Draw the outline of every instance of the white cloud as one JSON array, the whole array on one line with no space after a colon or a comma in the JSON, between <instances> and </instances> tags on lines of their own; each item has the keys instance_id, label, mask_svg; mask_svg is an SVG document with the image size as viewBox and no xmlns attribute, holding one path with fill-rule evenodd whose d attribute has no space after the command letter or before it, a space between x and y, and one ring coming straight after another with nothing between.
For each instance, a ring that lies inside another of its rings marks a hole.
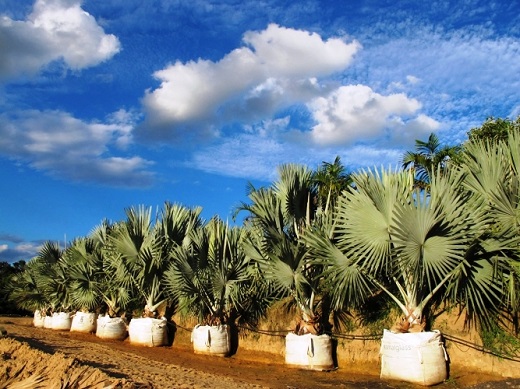
<instances>
[{"instance_id":1,"label":"white cloud","mask_svg":"<svg viewBox=\"0 0 520 389\"><path fill-rule=\"evenodd\" d=\"M410 19L411 24L404 34L396 38L390 37L364 43L360 58L349 70L357 82L387 91L395 90L398 82L402 88L398 90L411 95L423 104L422 111L445 125L450 125L450 131L464 135L470 129L465 126L468 117L481 123L489 116L505 117L510 114L518 103L518 92L520 88L520 42L512 35L495 35L472 26L447 31L430 25L416 26L414 19Z\"/></svg>"},{"instance_id":2,"label":"white cloud","mask_svg":"<svg viewBox=\"0 0 520 389\"><path fill-rule=\"evenodd\" d=\"M11 247L6 244L0 245L0 261L4 261L9 263L13 263L21 260L28 261L32 258L36 256L41 247L41 243L35 242L24 242Z\"/></svg>"},{"instance_id":3,"label":"white cloud","mask_svg":"<svg viewBox=\"0 0 520 389\"><path fill-rule=\"evenodd\" d=\"M331 145L327 147L317 147L301 142L294 142L286 136L290 124L289 117L280 119L264 121L260 124L247 128L247 133L238 135L232 138L223 139L218 145L198 149L188 164L189 168L194 168L211 173L217 173L226 176L257 180L268 182L273 181L277 175L277 166L286 163L295 163L304 164L312 168L316 168L324 161L332 162L336 156L340 156L343 164L350 170L356 170L362 167L371 166L396 166L405 151L401 148L389 146L385 147L378 144L366 145Z\"/></svg>"},{"instance_id":4,"label":"white cloud","mask_svg":"<svg viewBox=\"0 0 520 389\"><path fill-rule=\"evenodd\" d=\"M420 82L421 80L418 78L412 75L408 75L406 78L407 81L411 84L416 84Z\"/></svg>"},{"instance_id":5,"label":"white cloud","mask_svg":"<svg viewBox=\"0 0 520 389\"><path fill-rule=\"evenodd\" d=\"M264 30L260 32L249 31L244 36L244 42L252 47L256 58L270 76L277 77L301 78L327 75L344 69L351 61L354 54L360 49L360 44L355 41L349 44L345 43L344 39L338 38L332 38L325 41L317 34L304 31L281 27L272 23Z\"/></svg>"},{"instance_id":6,"label":"white cloud","mask_svg":"<svg viewBox=\"0 0 520 389\"><path fill-rule=\"evenodd\" d=\"M289 29L271 23L266 30L258 32L247 32L244 36L244 42L248 45L234 50L217 62L205 60L192 61L185 63L177 62L153 74L162 83L156 90L146 92L142 102L148 118L140 131L146 132L145 138L163 140L175 138L180 128L189 128L204 132L210 129L209 122L214 124L224 120L240 120L252 115L257 119L258 111L251 107L260 108L262 113L271 112L286 107L308 97L309 93L316 95L316 77L341 71L349 65L360 46L357 42L346 43L342 38L332 38L325 41L318 35L299 30Z\"/></svg>"},{"instance_id":7,"label":"white cloud","mask_svg":"<svg viewBox=\"0 0 520 389\"><path fill-rule=\"evenodd\" d=\"M80 69L96 65L110 58L120 50L120 44L117 38L111 34L105 34L103 30L97 23L93 16L83 10L79 0L36 0L32 12L25 21L13 20L6 16L0 16L0 42L2 46L2 54L0 58L0 79L6 79L27 74L34 74L47 65L54 61L63 60L67 67L74 69Z\"/></svg>"},{"instance_id":8,"label":"white cloud","mask_svg":"<svg viewBox=\"0 0 520 389\"><path fill-rule=\"evenodd\" d=\"M146 170L151 163L137 156L123 157L113 156L112 154L121 150L121 146L127 147L131 139L133 124L120 121L128 117L120 111L110 116L111 123L106 124L93 122L87 123L73 117L67 113L59 111L43 111L32 110L0 114L0 153L12 159L25 162L34 168L45 171L54 176L80 181L94 182L117 186L149 186L153 180L153 175Z\"/></svg>"},{"instance_id":9,"label":"white cloud","mask_svg":"<svg viewBox=\"0 0 520 389\"><path fill-rule=\"evenodd\" d=\"M417 136L418 132L430 131L433 126L434 120L423 115L412 119L412 117L422 106L417 100L408 98L405 94L393 94L384 96L373 91L370 87L362 85L350 85L341 87L324 97L320 97L313 100L308 105L317 124L312 128L311 135L313 141L317 144L325 146L330 145L346 145L361 141L374 141L382 137L387 141L397 137L402 138L402 134L397 136L393 132L402 131L405 127L410 136ZM412 121L405 122L411 117Z\"/></svg>"},{"instance_id":10,"label":"white cloud","mask_svg":"<svg viewBox=\"0 0 520 389\"><path fill-rule=\"evenodd\" d=\"M228 138L218 145L198 150L192 157L189 165L206 172L221 174L227 176L263 180L273 180L276 176L276 167L288 157L287 148L268 133L275 130L272 127L267 130L261 129L258 133L256 129L253 133L245 134L232 138ZM277 126L277 124L266 124L268 127Z\"/></svg>"}]
</instances>

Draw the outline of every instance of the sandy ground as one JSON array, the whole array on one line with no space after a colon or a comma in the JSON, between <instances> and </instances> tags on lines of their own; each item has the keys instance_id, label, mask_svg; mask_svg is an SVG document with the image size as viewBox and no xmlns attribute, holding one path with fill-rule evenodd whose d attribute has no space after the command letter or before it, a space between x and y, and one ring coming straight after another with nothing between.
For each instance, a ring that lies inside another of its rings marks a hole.
<instances>
[{"instance_id":1,"label":"sandy ground","mask_svg":"<svg viewBox=\"0 0 520 389\"><path fill-rule=\"evenodd\" d=\"M10 387L4 384L9 378L17 375L18 380L45 375L50 379L43 387L59 387L58 381L65 376L77 383L76 387L108 387L128 389L135 388L208 388L223 389L246 388L302 389L325 388L416 388L411 384L396 382L382 382L378 376L378 366L368 366L366 375L354 374L343 368L330 372L307 371L286 367L278 356L239 349L236 355L230 358L213 357L194 354L189 343L174 342L173 346L150 348L130 345L128 341L101 340L94 335L36 328L32 326L31 318L0 318L0 325L7 330L7 337L0 340L0 388ZM449 380L435 388L520 388L520 379L507 379L465 371L451 371Z\"/></svg>"}]
</instances>

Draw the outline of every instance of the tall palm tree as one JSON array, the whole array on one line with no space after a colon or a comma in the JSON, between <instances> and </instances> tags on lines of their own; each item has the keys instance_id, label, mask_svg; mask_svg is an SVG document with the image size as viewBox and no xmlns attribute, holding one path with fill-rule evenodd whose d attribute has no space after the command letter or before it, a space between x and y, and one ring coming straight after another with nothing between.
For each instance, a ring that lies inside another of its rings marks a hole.
<instances>
[{"instance_id":1,"label":"tall palm tree","mask_svg":"<svg viewBox=\"0 0 520 389\"><path fill-rule=\"evenodd\" d=\"M412 169L415 173L415 182L418 187L425 188L429 185L431 175L440 168L441 172L447 169L449 161L457 158L461 150L460 146L442 146L438 137L432 132L427 141L415 140L415 152L408 151L403 155L402 164L403 169Z\"/></svg>"},{"instance_id":2,"label":"tall palm tree","mask_svg":"<svg viewBox=\"0 0 520 389\"><path fill-rule=\"evenodd\" d=\"M326 213L335 206L337 199L343 191L347 189L352 183L351 175L346 170L341 161L339 156L336 157L333 163L325 162L313 173L313 180L317 186L318 196L318 204L322 211Z\"/></svg>"}]
</instances>

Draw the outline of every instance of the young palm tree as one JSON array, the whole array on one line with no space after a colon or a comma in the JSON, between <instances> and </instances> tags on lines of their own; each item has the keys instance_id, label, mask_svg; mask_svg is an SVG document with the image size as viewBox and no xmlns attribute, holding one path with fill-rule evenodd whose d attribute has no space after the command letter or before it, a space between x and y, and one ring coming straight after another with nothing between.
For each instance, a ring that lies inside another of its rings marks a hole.
<instances>
[{"instance_id":1,"label":"young palm tree","mask_svg":"<svg viewBox=\"0 0 520 389\"><path fill-rule=\"evenodd\" d=\"M63 256L64 252L60 248L57 243L49 242L45 242L38 254L37 258L41 265L39 274L37 276L37 281L46 297L50 302L52 311L59 312L69 312L72 303L70 292L71 277L68 271L68 265Z\"/></svg>"},{"instance_id":2,"label":"young palm tree","mask_svg":"<svg viewBox=\"0 0 520 389\"><path fill-rule=\"evenodd\" d=\"M250 312L251 307L256 307L259 301L265 300L256 292L261 291L261 285L254 283L254 269L242 250L243 229L238 227L230 227L218 218L213 218L210 222L201 228L191 230L189 245L179 245L173 251L171 264L165 275L165 285L168 291L179 303L180 311L188 312L198 317L199 324L206 325L235 324L235 321L255 322L264 312L256 308Z\"/></svg>"},{"instance_id":3,"label":"young palm tree","mask_svg":"<svg viewBox=\"0 0 520 389\"><path fill-rule=\"evenodd\" d=\"M60 329L66 329L64 327L70 327L70 318L69 314L72 302L70 292L70 286L72 281L69 271L67 262L64 260L63 253L58 244L46 241L39 251L37 256L28 263L24 272L13 278L10 293L11 297L20 308L31 309L35 311L35 321L40 314L43 318L52 315L60 316L55 320L49 321L49 328Z\"/></svg>"},{"instance_id":4,"label":"young palm tree","mask_svg":"<svg viewBox=\"0 0 520 389\"><path fill-rule=\"evenodd\" d=\"M518 315L520 311L520 242L520 131L510 131L507 140L490 139L485 141L474 140L466 144L465 148L463 169L466 174L464 186L472 195L472 201L489 216L486 230L487 238L484 242L485 248L493 254L490 259L495 265L498 275L496 283L502 286L504 309L512 318L518 332ZM463 305L467 307L470 317L482 316L482 309L479 303L479 299L475 296L468 301L462 300Z\"/></svg>"},{"instance_id":5,"label":"young palm tree","mask_svg":"<svg viewBox=\"0 0 520 389\"><path fill-rule=\"evenodd\" d=\"M297 334L309 331L313 333L321 333L328 322L328 315L321 312L324 290L320 276L322 269L308 254L308 248L299 239L311 226L316 213L312 202L316 195L313 184L311 171L303 165L282 165L279 169L280 178L271 187L252 190L249 196L252 204L243 204L241 209L250 213L248 232L244 247L247 255L258 263L260 270L275 292L282 296L291 296L301 313L301 320L294 330Z\"/></svg>"},{"instance_id":6,"label":"young palm tree","mask_svg":"<svg viewBox=\"0 0 520 389\"><path fill-rule=\"evenodd\" d=\"M154 231L151 209L142 206L137 208L133 207L126 210L127 220L117 225L109 237L108 254L108 268L115 276L118 283L137 294L145 302L145 314L152 314L164 300L163 292L160 288L160 270L165 259L161 257L161 243Z\"/></svg>"},{"instance_id":7,"label":"young palm tree","mask_svg":"<svg viewBox=\"0 0 520 389\"><path fill-rule=\"evenodd\" d=\"M43 263L36 257L27 262L23 272L15 274L10 278L10 282L6 287L9 294L9 299L15 303L19 308L34 311L45 311L50 308L51 304L43 290L41 285L39 275L41 274Z\"/></svg>"},{"instance_id":8,"label":"young palm tree","mask_svg":"<svg viewBox=\"0 0 520 389\"><path fill-rule=\"evenodd\" d=\"M101 252L96 254L94 258L102 263L96 261L95 270L95 278L96 282L91 283L102 302L102 310L106 309L106 313L109 317L113 318L122 316L127 308L131 306L136 297L133 288L128 288L126 284L117 278L117 273L112 270L112 265L117 261L111 257L119 255L114 252L110 244L111 237L117 229L118 223L114 224L105 219L101 224L93 228L88 238L94 242L95 249ZM101 269L97 268L101 265Z\"/></svg>"},{"instance_id":9,"label":"young palm tree","mask_svg":"<svg viewBox=\"0 0 520 389\"><path fill-rule=\"evenodd\" d=\"M93 239L87 237L85 238L76 238L64 252L64 260L67 264L68 274L71 279L70 287L69 285L72 306L78 310L94 311L99 308L102 302L102 298L99 292L100 286L100 282L103 276L103 257L101 247L97 246Z\"/></svg>"},{"instance_id":10,"label":"young palm tree","mask_svg":"<svg viewBox=\"0 0 520 389\"><path fill-rule=\"evenodd\" d=\"M166 203L160 222L152 220L151 208L140 207L127 209L127 220L115 227L109 238L109 267L113 271L118 282L130 290L134 290L145 302L144 316L155 317L157 308L167 302L167 296L162 287L163 275L169 264L172 248L183 244L190 231L200 225L200 209L191 210L180 206Z\"/></svg>"},{"instance_id":11,"label":"young palm tree","mask_svg":"<svg viewBox=\"0 0 520 389\"><path fill-rule=\"evenodd\" d=\"M373 286L389 295L401 310L404 318L401 330L406 331L415 326L424 327L425 310L435 297L442 297L441 289L450 287L472 300L478 297L481 308L495 309L500 300L500 289L494 281L492 264L484 254L478 250L484 237L487 218L485 210L471 206L470 194L462 190L463 174L455 171L432 175L430 179L430 191L426 193L415 188L410 172L395 172L383 170L363 172L354 175L355 189L351 189L341 199L334 219L335 229L334 238L330 239L323 234L311 234L306 236L306 241L316 254L322 257L329 266L325 275L335 286L332 291L335 303L341 306L346 299L361 298L360 293L367 293L367 286Z\"/></svg>"}]
</instances>

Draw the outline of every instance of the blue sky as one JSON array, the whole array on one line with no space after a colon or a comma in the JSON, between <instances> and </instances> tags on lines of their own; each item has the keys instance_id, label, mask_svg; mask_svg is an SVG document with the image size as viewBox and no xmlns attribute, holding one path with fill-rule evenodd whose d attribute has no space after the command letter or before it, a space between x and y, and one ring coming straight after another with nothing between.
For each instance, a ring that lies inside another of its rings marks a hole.
<instances>
[{"instance_id":1,"label":"blue sky","mask_svg":"<svg viewBox=\"0 0 520 389\"><path fill-rule=\"evenodd\" d=\"M217 214L226 219L235 205L246 199L246 184L266 185L276 177L276 166L290 162L306 164L313 168L339 155L349 170L380 165L398 165L404 151L413 149L415 139L425 139L434 131L447 145L465 141L467 131L482 124L487 117L516 118L520 113L520 5L518 1L310 1L109 0L0 0L0 261L29 260L44 240L63 241L86 235L104 219L123 220L125 207L142 204L161 208L166 200L190 206L202 206L207 219Z\"/></svg>"}]
</instances>

